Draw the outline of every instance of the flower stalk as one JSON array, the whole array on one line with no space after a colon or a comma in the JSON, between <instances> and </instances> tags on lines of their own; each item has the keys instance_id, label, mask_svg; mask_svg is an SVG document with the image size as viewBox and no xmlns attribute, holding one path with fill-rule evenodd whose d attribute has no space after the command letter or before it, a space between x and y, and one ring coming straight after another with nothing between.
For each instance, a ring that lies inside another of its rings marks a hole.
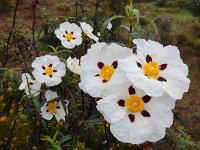
<instances>
[{"instance_id":1,"label":"flower stalk","mask_svg":"<svg viewBox=\"0 0 200 150\"><path fill-rule=\"evenodd\" d=\"M129 0L129 17L128 15L129 27L130 31L128 39L129 39L128 42L128 47L131 48L132 44L132 40L133 40L132 36L133 24L132 26L133 22L133 7L132 0Z\"/></svg>"}]
</instances>

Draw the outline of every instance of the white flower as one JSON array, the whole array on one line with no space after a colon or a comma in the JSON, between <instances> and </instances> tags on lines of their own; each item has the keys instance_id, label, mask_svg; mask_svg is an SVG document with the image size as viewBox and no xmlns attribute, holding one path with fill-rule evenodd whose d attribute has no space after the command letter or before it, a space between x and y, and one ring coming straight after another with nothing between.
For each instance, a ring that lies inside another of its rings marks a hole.
<instances>
[{"instance_id":1,"label":"white flower","mask_svg":"<svg viewBox=\"0 0 200 150\"><path fill-rule=\"evenodd\" d=\"M90 26L92 25L90 25L85 22L80 22L81 27L84 33L90 38L97 42L98 42L99 38L92 33L93 32L93 28Z\"/></svg>"},{"instance_id":2,"label":"white flower","mask_svg":"<svg viewBox=\"0 0 200 150\"><path fill-rule=\"evenodd\" d=\"M28 73L23 73L22 76L22 82L19 88L19 90L24 90L27 95L31 95L36 96L40 94L39 90L40 91L41 84L35 80L34 81Z\"/></svg>"},{"instance_id":3,"label":"white flower","mask_svg":"<svg viewBox=\"0 0 200 150\"><path fill-rule=\"evenodd\" d=\"M58 85L62 81L61 77L65 76L66 72L66 65L62 62L61 62L57 56L44 55L46 56L37 57L33 63L32 62L32 67L35 68L33 72L33 74L37 81L41 83L46 83L47 86L53 86Z\"/></svg>"},{"instance_id":4,"label":"white flower","mask_svg":"<svg viewBox=\"0 0 200 150\"><path fill-rule=\"evenodd\" d=\"M96 43L91 46L86 55L81 57L81 82L79 85L82 90L94 97L103 97L118 90L122 88L125 81L126 81L125 74L118 66L118 59L126 57L132 54L132 49L126 48L114 43L108 45L105 43Z\"/></svg>"},{"instance_id":5,"label":"white flower","mask_svg":"<svg viewBox=\"0 0 200 150\"><path fill-rule=\"evenodd\" d=\"M77 44L77 46L81 44L82 42L82 32L81 28L77 26L77 25L73 23L66 22L61 24L60 23L60 28L55 30L56 37L60 39L63 46L66 48L73 49Z\"/></svg>"},{"instance_id":6,"label":"white flower","mask_svg":"<svg viewBox=\"0 0 200 150\"><path fill-rule=\"evenodd\" d=\"M149 40L147 41L143 39L138 39L133 41L137 46L137 55L134 55L119 61L120 62L120 66L126 73L128 78L136 87L145 91L148 95L155 96L161 96L165 91L171 96L176 99L181 99L184 92L187 92L189 87L190 81L187 77L188 73L188 66L184 64L180 57L180 53L177 47L173 46L167 46L163 47L160 43Z\"/></svg>"},{"instance_id":7,"label":"white flower","mask_svg":"<svg viewBox=\"0 0 200 150\"><path fill-rule=\"evenodd\" d=\"M100 32L98 32L97 35L99 38L101 36Z\"/></svg>"},{"instance_id":8,"label":"white flower","mask_svg":"<svg viewBox=\"0 0 200 150\"><path fill-rule=\"evenodd\" d=\"M141 90L138 89L132 85L128 84L123 86L124 89L116 92L115 94L108 96L102 99L97 102L97 108L103 115L106 121L107 121L111 124L110 127L111 133L120 141L125 143L140 144L146 142L146 141L155 142L161 139L165 136L165 132L166 128L171 126L173 122L173 114L171 110L175 105L175 99L174 99L166 94L160 97L152 97L146 94Z\"/></svg>"},{"instance_id":9,"label":"white flower","mask_svg":"<svg viewBox=\"0 0 200 150\"><path fill-rule=\"evenodd\" d=\"M108 30L112 29L112 24L110 22L107 27Z\"/></svg>"},{"instance_id":10,"label":"white flower","mask_svg":"<svg viewBox=\"0 0 200 150\"><path fill-rule=\"evenodd\" d=\"M76 74L80 74L80 70L79 59L75 58L72 59L70 56L67 60L67 66L69 70Z\"/></svg>"},{"instance_id":11,"label":"white flower","mask_svg":"<svg viewBox=\"0 0 200 150\"><path fill-rule=\"evenodd\" d=\"M47 120L51 120L53 117L54 116L56 117L57 121L65 121L65 117L68 112L67 105L68 107L68 101L64 101L67 103L65 105L66 109L66 113L63 107L62 103L59 98L56 92L50 91L52 90L47 90L45 94L45 96L47 100L47 101L41 108L41 113L42 117L46 119Z\"/></svg>"}]
</instances>

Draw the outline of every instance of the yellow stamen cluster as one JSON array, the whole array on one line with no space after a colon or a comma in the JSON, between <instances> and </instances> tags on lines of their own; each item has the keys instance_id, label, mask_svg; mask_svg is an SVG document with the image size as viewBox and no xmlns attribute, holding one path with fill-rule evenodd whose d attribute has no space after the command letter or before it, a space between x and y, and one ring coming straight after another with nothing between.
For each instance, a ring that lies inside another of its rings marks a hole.
<instances>
[{"instance_id":1,"label":"yellow stamen cluster","mask_svg":"<svg viewBox=\"0 0 200 150\"><path fill-rule=\"evenodd\" d=\"M57 108L56 109L57 105L53 103L49 103L47 107L47 110L48 108L49 112L54 113L56 112Z\"/></svg>"},{"instance_id":2,"label":"yellow stamen cluster","mask_svg":"<svg viewBox=\"0 0 200 150\"><path fill-rule=\"evenodd\" d=\"M51 76L52 76L53 72L53 71L52 67L47 67L45 70L45 74Z\"/></svg>"},{"instance_id":3,"label":"yellow stamen cluster","mask_svg":"<svg viewBox=\"0 0 200 150\"><path fill-rule=\"evenodd\" d=\"M90 32L85 33L90 37L92 37L92 33Z\"/></svg>"},{"instance_id":4,"label":"yellow stamen cluster","mask_svg":"<svg viewBox=\"0 0 200 150\"><path fill-rule=\"evenodd\" d=\"M158 63L156 62L150 62L146 64L143 68L145 74L150 78L157 78L158 77L160 73L160 69Z\"/></svg>"},{"instance_id":5,"label":"yellow stamen cluster","mask_svg":"<svg viewBox=\"0 0 200 150\"><path fill-rule=\"evenodd\" d=\"M110 80L115 70L112 66L106 65L104 66L103 67L100 72L101 75L103 79L107 81Z\"/></svg>"},{"instance_id":6,"label":"yellow stamen cluster","mask_svg":"<svg viewBox=\"0 0 200 150\"><path fill-rule=\"evenodd\" d=\"M132 112L139 112L143 110L144 108L144 103L142 99L140 97L132 95L133 96L130 96L126 102L126 105L128 109Z\"/></svg>"},{"instance_id":7,"label":"yellow stamen cluster","mask_svg":"<svg viewBox=\"0 0 200 150\"><path fill-rule=\"evenodd\" d=\"M65 36L65 38L69 41L71 41L73 38L73 34L71 33L67 33Z\"/></svg>"}]
</instances>

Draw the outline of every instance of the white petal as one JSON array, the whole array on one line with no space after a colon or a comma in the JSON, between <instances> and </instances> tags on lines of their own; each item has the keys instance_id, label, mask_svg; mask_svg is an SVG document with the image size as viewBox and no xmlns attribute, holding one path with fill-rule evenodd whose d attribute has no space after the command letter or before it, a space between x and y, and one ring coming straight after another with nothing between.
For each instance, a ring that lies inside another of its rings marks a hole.
<instances>
[{"instance_id":1,"label":"white petal","mask_svg":"<svg viewBox=\"0 0 200 150\"><path fill-rule=\"evenodd\" d=\"M173 123L173 115L172 111L168 111L160 113L154 112L152 111L150 112L152 116L152 119L156 118L154 119L156 120L158 120L154 123L162 125L164 127L169 127L167 128L171 127L171 126Z\"/></svg>"},{"instance_id":2,"label":"white petal","mask_svg":"<svg viewBox=\"0 0 200 150\"><path fill-rule=\"evenodd\" d=\"M159 97L151 97L151 101L148 103L146 105L147 108L150 107L154 109L156 109L154 108L158 109L158 111L166 111L171 110L175 107L175 103L176 99L172 98L172 97L165 93L161 96Z\"/></svg>"},{"instance_id":3,"label":"white petal","mask_svg":"<svg viewBox=\"0 0 200 150\"><path fill-rule=\"evenodd\" d=\"M162 88L162 83L158 81L155 79L150 79L146 76L144 74L142 69L138 67L136 62L138 61L137 59L137 55L133 55L128 57L127 57L123 59L120 59L119 62L120 65L119 65L122 70L125 71L128 78L132 83L133 84L138 88L144 90L147 95L156 96L161 96L163 94L164 90L163 86Z\"/></svg>"},{"instance_id":4,"label":"white petal","mask_svg":"<svg viewBox=\"0 0 200 150\"><path fill-rule=\"evenodd\" d=\"M55 114L59 114L61 116L66 116L66 114L62 105L61 100L58 105L59 107L60 105L60 109L57 109L57 113Z\"/></svg>"},{"instance_id":5,"label":"white petal","mask_svg":"<svg viewBox=\"0 0 200 150\"><path fill-rule=\"evenodd\" d=\"M165 46L163 50L159 53L159 58L158 62L161 64L164 64L165 63L169 65L169 67L177 68L178 70L182 71L185 75L186 77L188 74L188 66L184 64L180 57L180 53L177 47L175 46L174 46L168 45L170 46Z\"/></svg>"},{"instance_id":6,"label":"white petal","mask_svg":"<svg viewBox=\"0 0 200 150\"><path fill-rule=\"evenodd\" d=\"M62 36L66 34L65 33L59 29L57 29L53 32L57 35L55 36L61 40L65 40L65 37Z\"/></svg>"},{"instance_id":7,"label":"white petal","mask_svg":"<svg viewBox=\"0 0 200 150\"><path fill-rule=\"evenodd\" d=\"M31 90L27 87L23 90L25 91L26 95L30 95L31 94Z\"/></svg>"},{"instance_id":8,"label":"white petal","mask_svg":"<svg viewBox=\"0 0 200 150\"><path fill-rule=\"evenodd\" d=\"M107 27L108 30L112 29L112 24L110 22Z\"/></svg>"},{"instance_id":9,"label":"white petal","mask_svg":"<svg viewBox=\"0 0 200 150\"><path fill-rule=\"evenodd\" d=\"M58 71L54 73L54 75L62 77L65 76L66 72L66 67L65 63L61 62L60 63L60 64L55 67L55 68L53 69Z\"/></svg>"},{"instance_id":10,"label":"white petal","mask_svg":"<svg viewBox=\"0 0 200 150\"><path fill-rule=\"evenodd\" d=\"M27 85L27 83L23 82L20 84L19 90L24 90Z\"/></svg>"},{"instance_id":11,"label":"white petal","mask_svg":"<svg viewBox=\"0 0 200 150\"><path fill-rule=\"evenodd\" d=\"M150 79L147 77L141 72L134 72L130 73L132 72L128 73L127 74L128 79L133 83L131 84L133 84L138 88L144 90L147 95L155 96L157 97L163 95L164 91L164 87L163 89L162 84L166 84L164 83L160 83L162 82L155 80L157 79Z\"/></svg>"},{"instance_id":12,"label":"white petal","mask_svg":"<svg viewBox=\"0 0 200 150\"><path fill-rule=\"evenodd\" d=\"M76 74L80 74L80 69L79 60L75 58L72 59L70 56L67 60L67 65L68 69Z\"/></svg>"},{"instance_id":13,"label":"white petal","mask_svg":"<svg viewBox=\"0 0 200 150\"><path fill-rule=\"evenodd\" d=\"M41 114L43 118L47 120L51 120L53 117L54 116L50 113L46 112L42 112Z\"/></svg>"},{"instance_id":14,"label":"white petal","mask_svg":"<svg viewBox=\"0 0 200 150\"><path fill-rule=\"evenodd\" d=\"M92 30L94 29L90 26L92 25L90 25L85 22L80 22L81 27L82 29L85 33L90 32L94 31Z\"/></svg>"},{"instance_id":15,"label":"white petal","mask_svg":"<svg viewBox=\"0 0 200 150\"><path fill-rule=\"evenodd\" d=\"M151 119L149 118L144 118L144 117L140 115L136 115L135 117L135 121L132 123L129 119L127 114L125 118L116 123L111 124L110 129L112 134L120 141L125 143L140 144L146 142L151 135L154 134L155 130L155 128L151 122Z\"/></svg>"},{"instance_id":16,"label":"white petal","mask_svg":"<svg viewBox=\"0 0 200 150\"><path fill-rule=\"evenodd\" d=\"M165 91L171 96L176 99L181 99L183 95L183 93L188 91L190 83L190 80L186 77L184 73L176 69L172 69L168 68L165 72L163 72L162 76L167 79L167 82L165 86Z\"/></svg>"},{"instance_id":17,"label":"white petal","mask_svg":"<svg viewBox=\"0 0 200 150\"><path fill-rule=\"evenodd\" d=\"M61 121L61 120L65 121L65 116L63 116L59 114L55 114L56 119L57 121Z\"/></svg>"},{"instance_id":18,"label":"white petal","mask_svg":"<svg viewBox=\"0 0 200 150\"><path fill-rule=\"evenodd\" d=\"M22 80L26 82L27 82L28 79L28 83L29 82L33 81L30 75L31 74L25 73L23 73L22 76Z\"/></svg>"},{"instance_id":19,"label":"white petal","mask_svg":"<svg viewBox=\"0 0 200 150\"><path fill-rule=\"evenodd\" d=\"M57 56L45 55L46 56L42 57L43 59L43 63L45 64L42 64L46 66L44 67L48 67L51 63L53 67L57 66L60 62L60 60ZM41 63L40 65L42 65Z\"/></svg>"},{"instance_id":20,"label":"white petal","mask_svg":"<svg viewBox=\"0 0 200 150\"><path fill-rule=\"evenodd\" d=\"M54 75L52 78L48 78L50 79L45 82L47 86L54 86L60 84L62 81L61 77L59 76Z\"/></svg>"},{"instance_id":21,"label":"white petal","mask_svg":"<svg viewBox=\"0 0 200 150\"><path fill-rule=\"evenodd\" d=\"M45 56L40 56L42 57L36 57L34 61L32 62L32 66L33 68L37 68L41 66L41 64L45 63L43 61L43 57ZM41 69L42 69L42 68L41 67Z\"/></svg>"},{"instance_id":22,"label":"white petal","mask_svg":"<svg viewBox=\"0 0 200 150\"><path fill-rule=\"evenodd\" d=\"M43 106L42 108L41 106L41 110L42 112L41 113L42 117L46 119L47 120L51 120L53 116L51 113L45 111L47 110L45 104L46 106L46 102Z\"/></svg>"},{"instance_id":23,"label":"white petal","mask_svg":"<svg viewBox=\"0 0 200 150\"><path fill-rule=\"evenodd\" d=\"M83 37L80 36L76 37L77 38L73 41L75 42L77 46L81 44L82 42L82 38Z\"/></svg>"},{"instance_id":24,"label":"white petal","mask_svg":"<svg viewBox=\"0 0 200 150\"><path fill-rule=\"evenodd\" d=\"M45 83L46 81L46 77L48 77L43 75L44 71L41 69L34 69L32 73L34 77L37 81L41 83Z\"/></svg>"},{"instance_id":25,"label":"white petal","mask_svg":"<svg viewBox=\"0 0 200 150\"><path fill-rule=\"evenodd\" d=\"M82 71L81 76L82 76L81 79L82 77L80 84L79 82L79 87L85 92L89 94L94 97L104 97L105 95L106 86L107 85L103 84L102 79L98 78L94 78L93 76L89 75L87 75L87 76L83 78L84 74L83 76L84 73Z\"/></svg>"},{"instance_id":26,"label":"white petal","mask_svg":"<svg viewBox=\"0 0 200 150\"><path fill-rule=\"evenodd\" d=\"M153 134L149 137L148 141L152 142L156 142L165 137L165 132L166 128L159 127L156 129L155 130L154 134Z\"/></svg>"},{"instance_id":27,"label":"white petal","mask_svg":"<svg viewBox=\"0 0 200 150\"><path fill-rule=\"evenodd\" d=\"M122 98L117 95L112 95L105 97L106 98L100 100L97 102L97 106L96 106L98 111L100 111L103 115L106 121L110 123L115 123L121 119L123 119L126 113L126 108L119 106L118 101Z\"/></svg>"},{"instance_id":28,"label":"white petal","mask_svg":"<svg viewBox=\"0 0 200 150\"><path fill-rule=\"evenodd\" d=\"M75 42L73 41L68 42L67 40L62 40L61 42L64 47L69 49L73 49L75 46Z\"/></svg>"},{"instance_id":29,"label":"white petal","mask_svg":"<svg viewBox=\"0 0 200 150\"><path fill-rule=\"evenodd\" d=\"M63 31L70 31L71 29L71 24L69 22L65 22L60 24L60 29Z\"/></svg>"},{"instance_id":30,"label":"white petal","mask_svg":"<svg viewBox=\"0 0 200 150\"><path fill-rule=\"evenodd\" d=\"M79 34L80 37L82 35L82 31L80 27L77 25L73 23L71 25L71 32L73 32L73 34L76 38Z\"/></svg>"},{"instance_id":31,"label":"white petal","mask_svg":"<svg viewBox=\"0 0 200 150\"><path fill-rule=\"evenodd\" d=\"M99 41L99 38L93 34L92 34L90 38L97 42Z\"/></svg>"},{"instance_id":32,"label":"white petal","mask_svg":"<svg viewBox=\"0 0 200 150\"><path fill-rule=\"evenodd\" d=\"M50 90L47 90L45 94L45 96L47 100L48 101L58 97L57 92L54 92Z\"/></svg>"},{"instance_id":33,"label":"white petal","mask_svg":"<svg viewBox=\"0 0 200 150\"><path fill-rule=\"evenodd\" d=\"M140 58L140 59L145 58L146 58L147 55L150 55L155 62L157 60L157 56L158 52L163 50L163 45L162 45L159 43L158 42L149 40L147 41L143 39L135 39L132 41L136 44L137 48L137 53Z\"/></svg>"}]
</instances>

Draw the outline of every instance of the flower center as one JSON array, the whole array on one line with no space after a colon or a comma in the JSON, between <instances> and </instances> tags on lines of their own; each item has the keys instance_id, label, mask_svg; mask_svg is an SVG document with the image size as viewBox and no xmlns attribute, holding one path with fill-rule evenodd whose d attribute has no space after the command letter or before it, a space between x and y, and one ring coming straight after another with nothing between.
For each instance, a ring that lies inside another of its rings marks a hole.
<instances>
[{"instance_id":1,"label":"flower center","mask_svg":"<svg viewBox=\"0 0 200 150\"><path fill-rule=\"evenodd\" d=\"M51 113L55 113L57 109L57 105L53 103L49 103L47 107L47 108Z\"/></svg>"},{"instance_id":2,"label":"flower center","mask_svg":"<svg viewBox=\"0 0 200 150\"><path fill-rule=\"evenodd\" d=\"M92 35L92 33L90 32L86 32L86 33L90 38Z\"/></svg>"},{"instance_id":3,"label":"flower center","mask_svg":"<svg viewBox=\"0 0 200 150\"><path fill-rule=\"evenodd\" d=\"M132 96L134 95L130 96L126 102L126 105L128 109L132 112L138 112L143 110L144 108L144 103L143 101L140 97L136 96Z\"/></svg>"},{"instance_id":4,"label":"flower center","mask_svg":"<svg viewBox=\"0 0 200 150\"><path fill-rule=\"evenodd\" d=\"M73 39L73 34L71 33L67 33L65 36L65 38L69 41Z\"/></svg>"},{"instance_id":5,"label":"flower center","mask_svg":"<svg viewBox=\"0 0 200 150\"><path fill-rule=\"evenodd\" d=\"M47 67L45 70L46 75L52 76L53 72L53 71L52 67Z\"/></svg>"},{"instance_id":6,"label":"flower center","mask_svg":"<svg viewBox=\"0 0 200 150\"><path fill-rule=\"evenodd\" d=\"M107 80L111 79L112 76L115 70L114 68L108 65L107 65L103 66L103 67L100 72L102 77L103 77L104 80L109 81Z\"/></svg>"},{"instance_id":7,"label":"flower center","mask_svg":"<svg viewBox=\"0 0 200 150\"><path fill-rule=\"evenodd\" d=\"M157 62L150 62L146 64L143 68L145 74L150 78L157 78L160 72L160 68Z\"/></svg>"}]
</instances>

